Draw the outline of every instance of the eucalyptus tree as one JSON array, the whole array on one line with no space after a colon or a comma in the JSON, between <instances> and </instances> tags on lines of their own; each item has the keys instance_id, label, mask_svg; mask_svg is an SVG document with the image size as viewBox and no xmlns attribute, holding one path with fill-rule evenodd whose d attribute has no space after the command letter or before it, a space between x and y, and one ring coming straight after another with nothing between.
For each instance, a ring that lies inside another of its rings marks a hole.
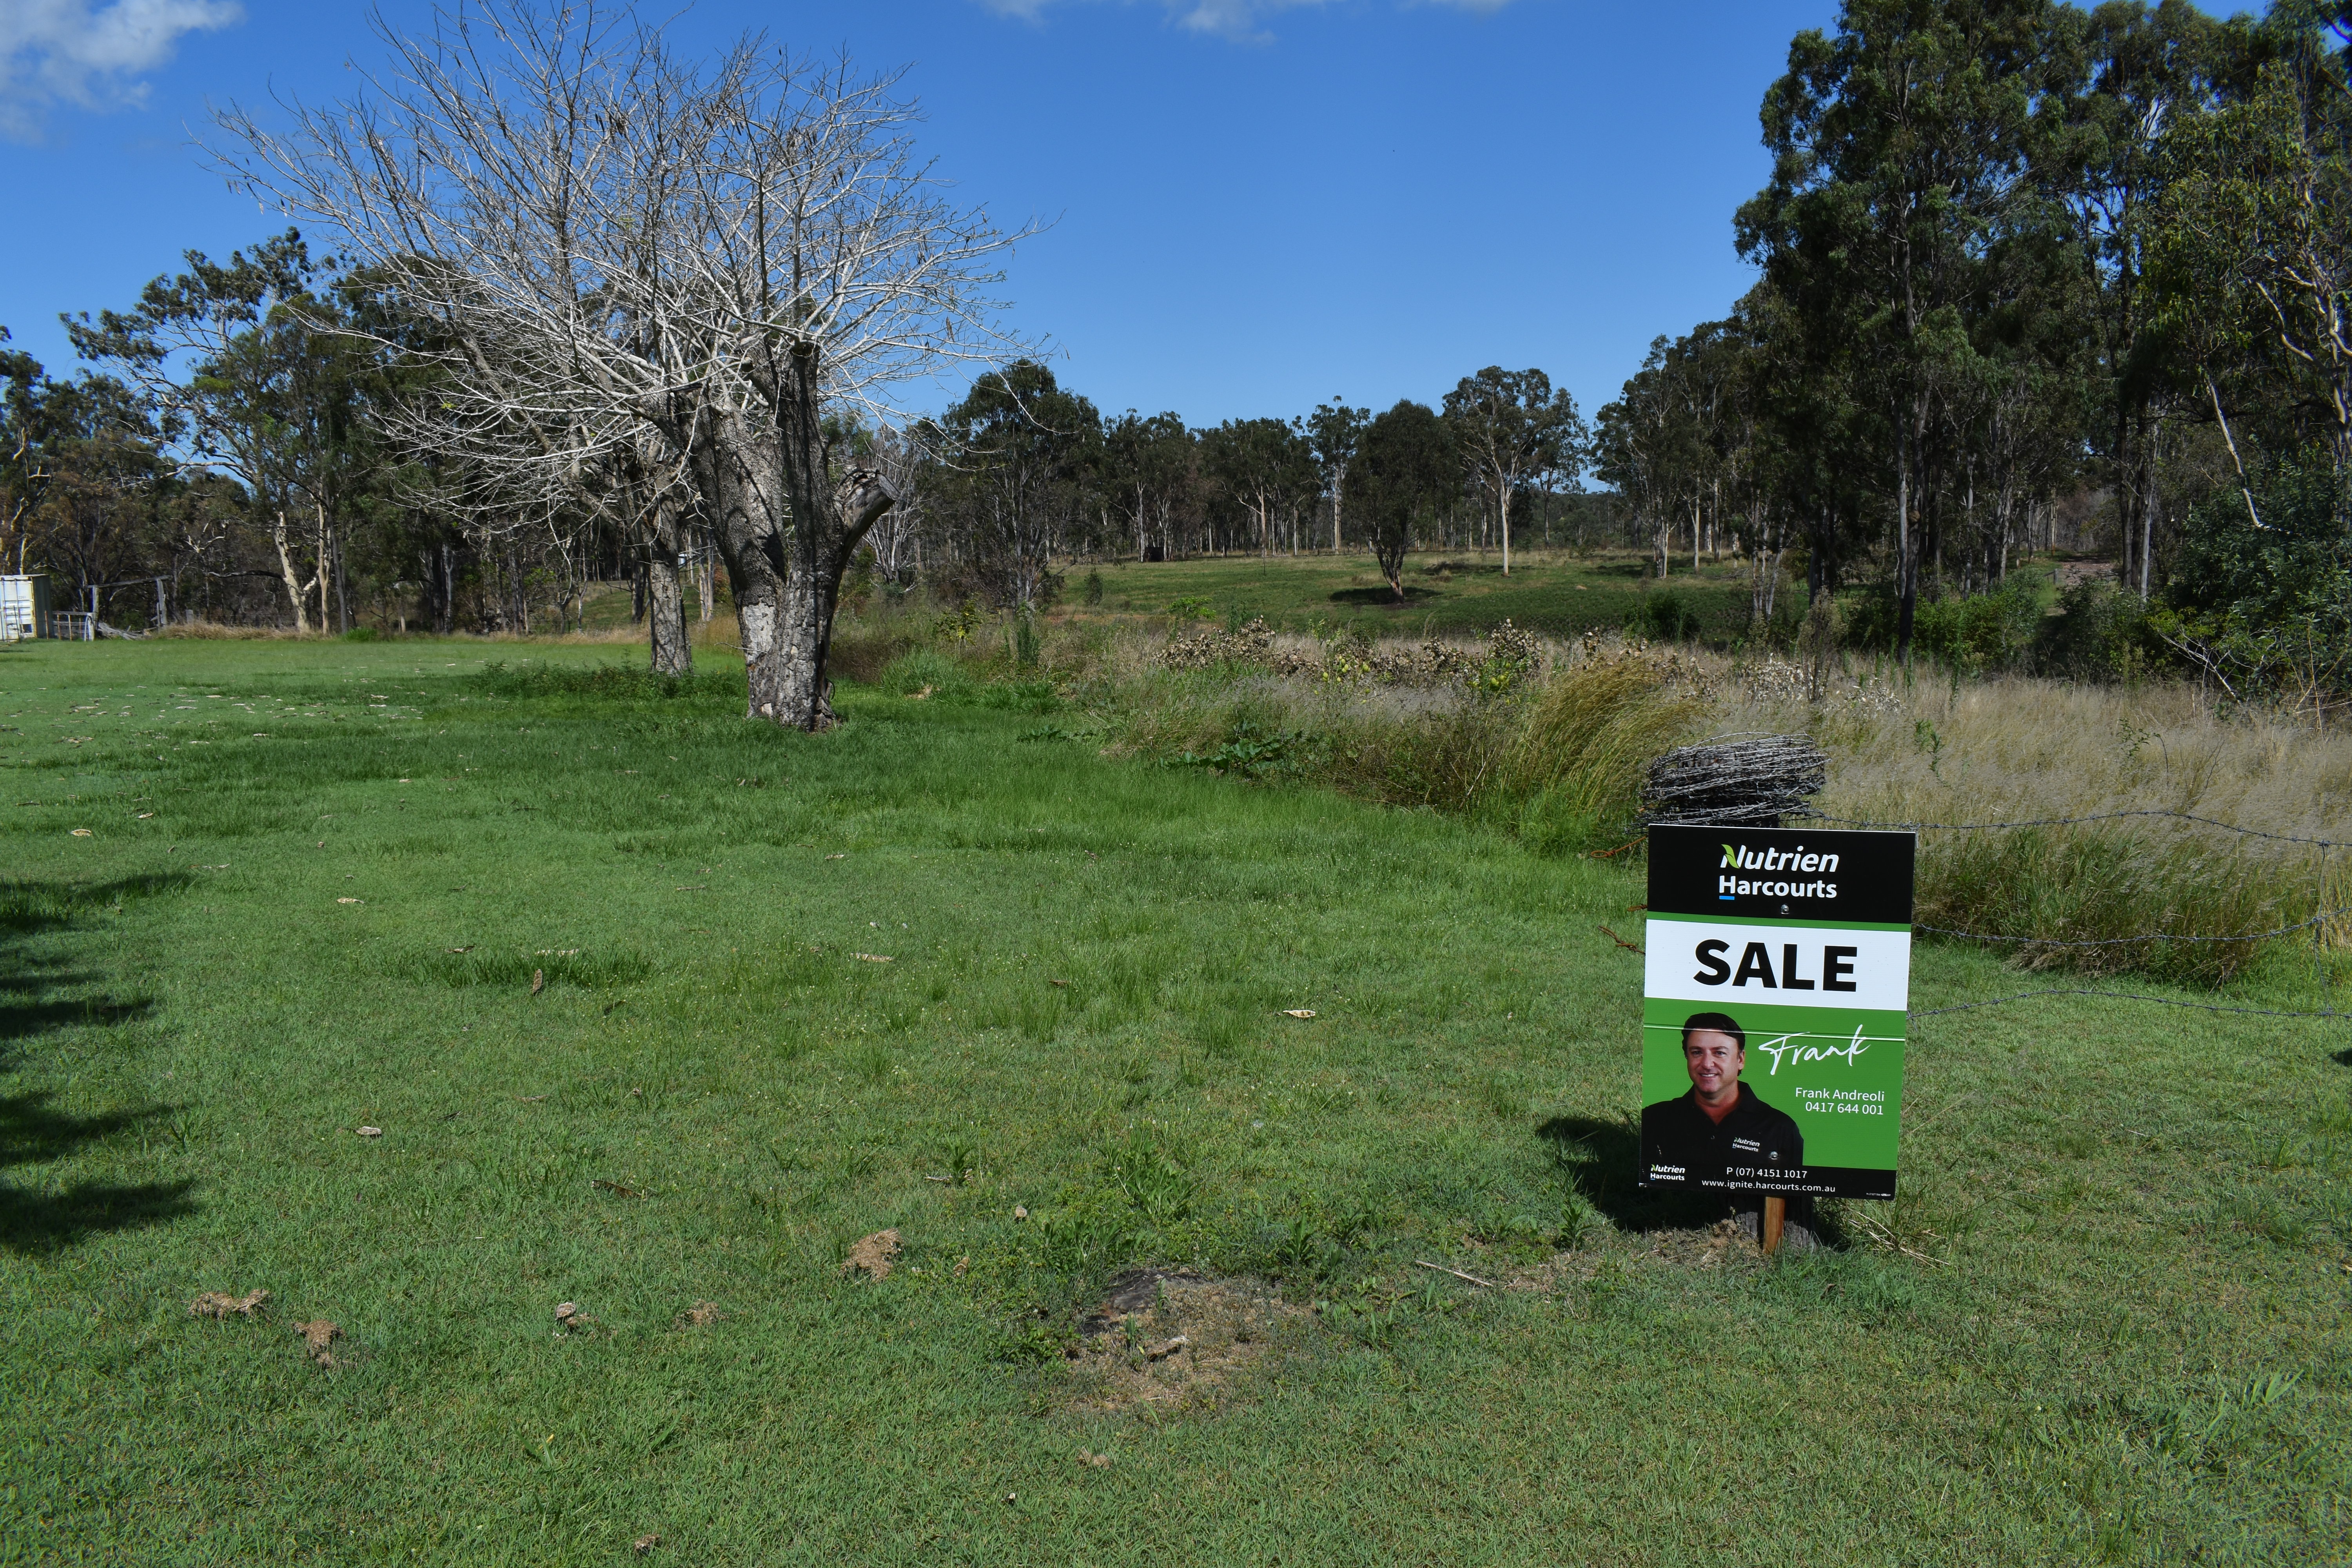
<instances>
[{"instance_id":1,"label":"eucalyptus tree","mask_svg":"<svg viewBox=\"0 0 2352 1568\"><path fill-rule=\"evenodd\" d=\"M2267 396L2287 444L2306 436L2322 443L2337 475L2352 474L2352 81L2347 81L2346 50L2331 49L2326 19L2352 33L2352 19L2342 6L2288 4L2276 6L2263 29L2241 39L2241 79L2211 111L2181 117L2168 128L2164 149L2172 178L2165 193L2160 279L2168 317L2196 353L2217 420L2228 426L2215 369L2242 367L2291 395Z\"/></svg>"},{"instance_id":2,"label":"eucalyptus tree","mask_svg":"<svg viewBox=\"0 0 2352 1568\"><path fill-rule=\"evenodd\" d=\"M857 457L878 473L895 499L892 506L876 521L866 538L881 580L895 592L910 586L919 567L922 532L927 521L926 458L942 437L935 422L921 419L907 431L887 425L872 434Z\"/></svg>"},{"instance_id":3,"label":"eucalyptus tree","mask_svg":"<svg viewBox=\"0 0 2352 1568\"><path fill-rule=\"evenodd\" d=\"M1318 490L1319 474L1306 437L1280 418L1265 417L1228 421L1198 436L1204 473L1232 506L1253 521L1260 554L1273 554L1287 522L1293 549L1297 548L1297 515Z\"/></svg>"},{"instance_id":4,"label":"eucalyptus tree","mask_svg":"<svg viewBox=\"0 0 2352 1568\"><path fill-rule=\"evenodd\" d=\"M2160 321L2149 273L2161 237L2167 132L2179 120L2201 113L2210 101L2221 26L2185 0L2113 0L2088 13L2058 12L2070 61L2063 105L2035 152L2035 184L2066 204L2089 280L2088 321L2097 352L2096 380L2104 406L2091 430L2101 447L2116 498L2126 577L2137 554L2143 598L2150 589L2158 500L2158 451L2164 423L2177 405L2172 346Z\"/></svg>"},{"instance_id":5,"label":"eucalyptus tree","mask_svg":"<svg viewBox=\"0 0 2352 1568\"><path fill-rule=\"evenodd\" d=\"M1982 258L2025 176L2032 114L2046 89L2058 84L2049 0L1845 0L1834 35L1808 29L1791 42L1789 71L1768 90L1763 110L1766 143L1775 159L1771 182L1738 213L1739 247L1813 325L1854 339L1853 364L1872 384L1870 397L1885 425L1877 458L1893 491L1899 648L1908 653L1923 557L1934 555L1933 515L1921 506L1942 478L1936 466L1937 402L1955 357L1970 352L1965 321L1982 283Z\"/></svg>"},{"instance_id":6,"label":"eucalyptus tree","mask_svg":"<svg viewBox=\"0 0 2352 1568\"><path fill-rule=\"evenodd\" d=\"M746 658L749 714L788 726L822 730L834 722L825 672L835 606L853 552L891 498L879 474L835 447L845 415L879 424L895 416L898 389L965 365L1006 358L1012 341L996 324L998 259L1011 240L979 211L953 206L910 139L917 106L898 96L898 76L859 77L846 58L818 62L748 36L705 64L682 59L657 29L593 5L494 0L437 11L423 37L381 31L393 60L347 101L322 108L289 104L282 132L241 106L218 113L215 154L236 184L333 227L347 248L440 330L443 420L466 424L498 459L549 488L646 430L687 474L730 574Z\"/></svg>"},{"instance_id":7,"label":"eucalyptus tree","mask_svg":"<svg viewBox=\"0 0 2352 1568\"><path fill-rule=\"evenodd\" d=\"M1172 558L1178 547L1177 519L1185 510L1195 489L1199 459L1196 439L1180 415L1171 411L1144 418L1131 409L1103 426L1101 483L1107 502L1123 516L1132 531L1139 561L1148 558L1155 540L1162 558Z\"/></svg>"},{"instance_id":8,"label":"eucalyptus tree","mask_svg":"<svg viewBox=\"0 0 2352 1568\"><path fill-rule=\"evenodd\" d=\"M1662 335L1654 340L1640 370L1625 383L1622 395L1601 410L1594 450L1599 476L1620 489L1654 530L1658 576L1670 575L1672 527L1685 500L1695 504L1703 482L1706 451L1696 416L1704 404L1690 390L1688 339L1670 340Z\"/></svg>"},{"instance_id":9,"label":"eucalyptus tree","mask_svg":"<svg viewBox=\"0 0 2352 1568\"><path fill-rule=\"evenodd\" d=\"M1025 614L1044 606L1055 588L1052 564L1056 543L1085 502L1080 489L1101 438L1099 416L1090 401L1063 389L1045 364L1024 359L978 378L968 394L941 416L942 451L929 480L991 603Z\"/></svg>"},{"instance_id":10,"label":"eucalyptus tree","mask_svg":"<svg viewBox=\"0 0 2352 1568\"><path fill-rule=\"evenodd\" d=\"M1444 398L1444 411L1453 428L1457 446L1488 500L1497 525L1505 576L1510 572L1510 515L1514 493L1551 475L1573 475L1581 468L1588 431L1567 388L1554 389L1544 371L1533 368L1511 373L1491 365L1462 380Z\"/></svg>"},{"instance_id":11,"label":"eucalyptus tree","mask_svg":"<svg viewBox=\"0 0 2352 1568\"><path fill-rule=\"evenodd\" d=\"M1370 417L1369 409L1349 407L1342 397L1335 396L1330 403L1320 405L1301 421L1312 456L1320 471L1323 489L1330 502L1332 528L1332 549L1335 555L1343 550L1342 510L1348 469L1358 452Z\"/></svg>"},{"instance_id":12,"label":"eucalyptus tree","mask_svg":"<svg viewBox=\"0 0 2352 1568\"><path fill-rule=\"evenodd\" d=\"M231 476L244 487L256 519L271 541L295 628L307 632L314 593L320 626L327 624L347 500L374 461L359 408L369 364L360 340L345 333L331 285L336 262L313 258L300 232L291 229L217 264L194 249L185 254L186 272L151 280L131 310L66 317L68 333L81 357L117 367L184 432L195 465Z\"/></svg>"},{"instance_id":13,"label":"eucalyptus tree","mask_svg":"<svg viewBox=\"0 0 2352 1568\"><path fill-rule=\"evenodd\" d=\"M29 563L46 564L86 592L144 572L153 556L142 536L157 518L162 489L176 467L163 451L168 428L152 402L114 376L88 374L56 380L27 353L0 348L0 569L21 572Z\"/></svg>"}]
</instances>

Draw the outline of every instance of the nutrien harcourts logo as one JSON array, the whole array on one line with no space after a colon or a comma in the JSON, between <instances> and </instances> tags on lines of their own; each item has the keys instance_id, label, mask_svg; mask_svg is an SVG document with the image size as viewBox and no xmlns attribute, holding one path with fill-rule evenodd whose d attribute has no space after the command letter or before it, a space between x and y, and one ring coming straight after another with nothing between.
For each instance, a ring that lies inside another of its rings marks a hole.
<instances>
[{"instance_id":1,"label":"nutrien harcourts logo","mask_svg":"<svg viewBox=\"0 0 2352 1568\"><path fill-rule=\"evenodd\" d=\"M1833 853L1808 853L1801 843L1788 849L1770 847L1759 850L1746 846L1725 843L1720 866L1721 869L1810 873L1836 872L1840 857ZM1818 879L1807 882L1754 880L1727 875L1718 878L1718 899L1727 902L1741 895L1789 898L1837 898L1837 884Z\"/></svg>"}]
</instances>

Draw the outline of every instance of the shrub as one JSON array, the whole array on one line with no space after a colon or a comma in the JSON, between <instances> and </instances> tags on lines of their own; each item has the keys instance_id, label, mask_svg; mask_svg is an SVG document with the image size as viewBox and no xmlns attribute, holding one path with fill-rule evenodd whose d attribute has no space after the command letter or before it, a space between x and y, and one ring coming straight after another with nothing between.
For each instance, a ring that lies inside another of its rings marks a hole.
<instances>
[{"instance_id":1,"label":"shrub","mask_svg":"<svg viewBox=\"0 0 2352 1568\"><path fill-rule=\"evenodd\" d=\"M2039 573L2016 572L1989 592L1923 602L1917 606L1914 646L1951 667L1969 674L2021 668L2026 662L2040 634L2045 605L2050 594L2050 578Z\"/></svg>"},{"instance_id":2,"label":"shrub","mask_svg":"<svg viewBox=\"0 0 2352 1568\"><path fill-rule=\"evenodd\" d=\"M2135 595L2120 589L2112 582L2094 578L2064 589L2058 601L2061 613L2042 621L2033 661L2042 673L2084 679L2126 679L2165 662L2168 653L2149 624L2147 609Z\"/></svg>"},{"instance_id":3,"label":"shrub","mask_svg":"<svg viewBox=\"0 0 2352 1568\"><path fill-rule=\"evenodd\" d=\"M1659 589L1646 594L1627 617L1625 629L1629 637L1675 642L1695 640L1702 634L1702 618L1696 608L1673 589Z\"/></svg>"}]
</instances>

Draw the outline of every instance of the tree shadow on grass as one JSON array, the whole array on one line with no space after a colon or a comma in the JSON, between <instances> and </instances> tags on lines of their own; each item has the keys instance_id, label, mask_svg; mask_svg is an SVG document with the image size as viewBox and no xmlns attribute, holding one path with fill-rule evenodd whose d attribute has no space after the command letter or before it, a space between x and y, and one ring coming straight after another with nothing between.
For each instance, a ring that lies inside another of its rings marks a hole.
<instances>
[{"instance_id":1,"label":"tree shadow on grass","mask_svg":"<svg viewBox=\"0 0 2352 1568\"><path fill-rule=\"evenodd\" d=\"M178 1218L194 1212L190 1181L131 1184L80 1182L53 1192L30 1190L0 1181L0 1248L21 1254L46 1255L73 1245L95 1234L131 1229ZM131 1129L173 1109L164 1106L79 1117L54 1108L50 1092L42 1091L0 1097L0 1167L49 1163Z\"/></svg>"},{"instance_id":2,"label":"tree shadow on grass","mask_svg":"<svg viewBox=\"0 0 2352 1568\"><path fill-rule=\"evenodd\" d=\"M1335 604L1361 605L1379 608L1401 608L1445 596L1441 591L1409 584L1405 589L1406 600L1401 603L1387 586L1355 588L1335 591L1328 597Z\"/></svg>"},{"instance_id":3,"label":"tree shadow on grass","mask_svg":"<svg viewBox=\"0 0 2352 1568\"><path fill-rule=\"evenodd\" d=\"M117 1001L104 996L0 1005L0 1049L8 1043L56 1029L81 1026L111 1026L143 1020L152 1010L152 1003L144 999Z\"/></svg>"},{"instance_id":4,"label":"tree shadow on grass","mask_svg":"<svg viewBox=\"0 0 2352 1568\"><path fill-rule=\"evenodd\" d=\"M144 1020L154 1009L148 999L121 1001L86 991L103 978L24 951L25 939L75 925L81 918L187 887L193 879L174 872L92 883L0 879L0 990L11 995L0 1007L0 1069L11 1066L21 1043L44 1033L73 1027L115 1027ZM54 1186L0 1181L0 1251L36 1256L50 1254L98 1235L166 1222L194 1212L190 1181L135 1184L86 1181ZM133 1129L173 1108L123 1109L83 1117L59 1110L48 1090L0 1095L0 1169L51 1163Z\"/></svg>"},{"instance_id":5,"label":"tree shadow on grass","mask_svg":"<svg viewBox=\"0 0 2352 1568\"><path fill-rule=\"evenodd\" d=\"M26 935L68 925L79 915L122 906L132 900L184 890L194 883L194 878L184 872L164 872L121 878L100 883L0 879L0 931Z\"/></svg>"}]
</instances>

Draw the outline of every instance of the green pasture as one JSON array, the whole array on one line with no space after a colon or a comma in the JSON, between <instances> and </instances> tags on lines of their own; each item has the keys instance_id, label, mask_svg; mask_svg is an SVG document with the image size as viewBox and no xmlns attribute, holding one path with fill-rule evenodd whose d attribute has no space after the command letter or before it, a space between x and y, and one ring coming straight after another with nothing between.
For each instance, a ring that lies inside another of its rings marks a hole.
<instances>
[{"instance_id":1,"label":"green pasture","mask_svg":"<svg viewBox=\"0 0 2352 1568\"><path fill-rule=\"evenodd\" d=\"M1590 628L1622 630L1652 594L1669 592L1687 613L1686 631L1723 637L1744 627L1748 605L1744 569L1730 562L1706 563L1694 574L1685 560L1664 582L1647 578L1648 558L1633 552L1517 554L1507 577L1498 553L1419 552L1408 557L1403 577L1408 598L1401 605L1368 552L1339 554L1205 557L1166 563L1065 563L1064 602L1076 609L1087 606L1088 574L1101 576L1101 609L1143 614L1189 613L1225 620L1260 616L1281 629L1360 626L1374 637L1440 632L1481 632L1503 621L1561 637L1575 637Z\"/></svg>"},{"instance_id":2,"label":"green pasture","mask_svg":"<svg viewBox=\"0 0 2352 1568\"><path fill-rule=\"evenodd\" d=\"M1541 858L1486 827L1100 755L1087 718L1024 687L950 704L843 687L844 728L818 738L749 724L719 658L682 688L593 672L631 651L426 640L27 645L0 651L0 1563L2336 1563L2352 1553L2352 1032L2336 1026L2058 996L1913 1022L1899 1202L1826 1215L1830 1248L1769 1259L1632 1189L1640 998L1640 868ZM1137 1263L1229 1279L1279 1303L1261 1356L1183 1400L1122 1405L1097 1363L1066 1356L1108 1279ZM1279 562L1229 607L1210 563L1104 567L1106 604L1308 616L1368 565ZM1482 616L1605 600L1567 561L1494 578L1461 573L1409 614ZM2042 984L1969 951L1921 948L1914 1005L1930 1010ZM2327 995L2284 953L2233 1005L2309 1006ZM844 1274L851 1243L894 1226L905 1247L887 1279ZM273 1292L253 1319L191 1317L199 1291ZM320 1367L292 1324L340 1326Z\"/></svg>"},{"instance_id":3,"label":"green pasture","mask_svg":"<svg viewBox=\"0 0 2352 1568\"><path fill-rule=\"evenodd\" d=\"M1405 602L1398 603L1368 552L1340 554L1205 556L1169 563L1060 561L1062 611L1073 614L1189 617L1236 623L1260 616L1280 630L1360 628L1370 637L1420 636L1425 632L1480 634L1507 618L1521 627L1570 639L1590 629L1622 631L1648 611L1639 628L1655 635L1727 638L1745 632L1749 611L1746 566L1730 561L1704 563L1695 573L1685 559L1663 583L1648 575L1650 556L1632 552L1518 553L1507 577L1497 553L1420 552L1407 558ZM588 599L585 621L590 631L611 632L629 626L633 599L625 584L598 584ZM720 615L732 609L722 584L717 600ZM1652 597L1663 593L1675 607L1664 613ZM1088 577L1099 578L1101 598L1091 598ZM688 616L698 614L689 588Z\"/></svg>"}]
</instances>

